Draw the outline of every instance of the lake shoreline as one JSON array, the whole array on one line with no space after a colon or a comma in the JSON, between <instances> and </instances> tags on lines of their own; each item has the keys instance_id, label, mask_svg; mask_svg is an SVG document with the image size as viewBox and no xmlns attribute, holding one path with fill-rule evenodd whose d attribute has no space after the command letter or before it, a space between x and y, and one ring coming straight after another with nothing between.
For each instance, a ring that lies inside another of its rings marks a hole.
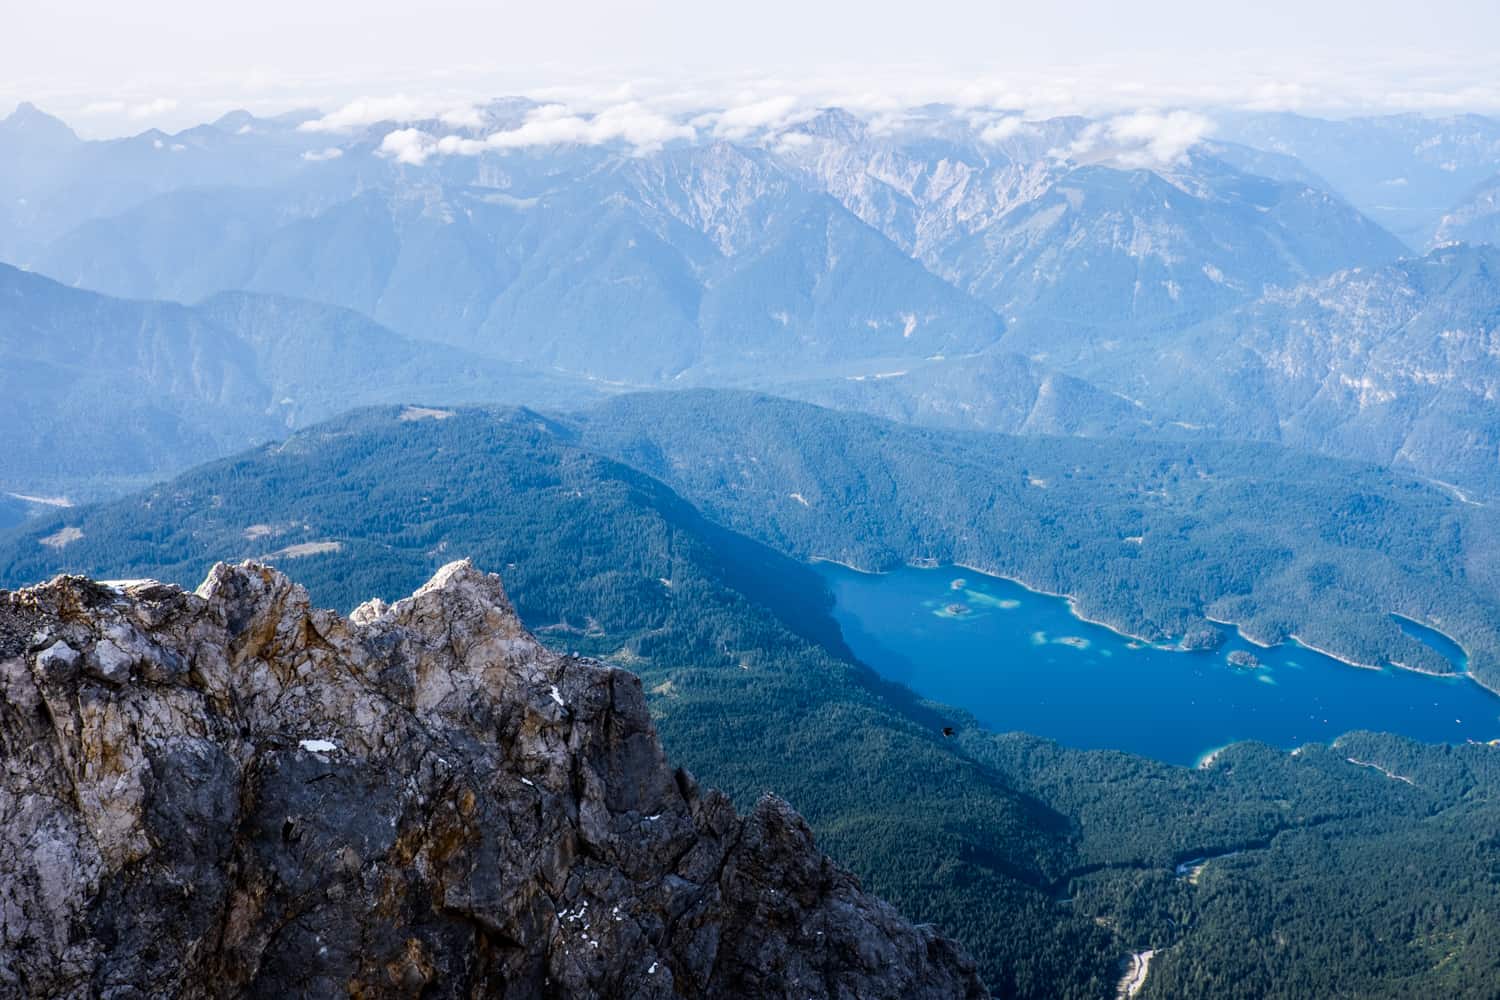
<instances>
[{"instance_id":1,"label":"lake shoreline","mask_svg":"<svg viewBox=\"0 0 1500 1000\"><path fill-rule=\"evenodd\" d=\"M1423 742L1452 744L1500 737L1500 710L1491 691L1461 683L1432 685L1415 671L1376 666L1356 656L1334 657L1296 635L1265 651L1237 639L1195 658L1163 655L1183 651L1175 644L1139 645L1132 637L1087 620L1065 598L967 564L897 566L875 573L835 559L819 569L836 600L835 615L858 658L884 677L905 684L923 698L973 714L980 728L996 733L1027 732L1069 747L1137 753L1178 767L1223 767L1225 746L1249 741L1292 752L1363 730L1395 733ZM1012 609L942 623L956 598L979 610L987 598ZM1224 666L1225 653L1260 652L1265 670L1237 671ZM1072 653L1059 649L1060 636L1083 636Z\"/></svg>"},{"instance_id":2,"label":"lake shoreline","mask_svg":"<svg viewBox=\"0 0 1500 1000\"><path fill-rule=\"evenodd\" d=\"M1230 620L1217 618L1205 612L1204 617L1209 622L1234 629L1237 636L1244 641L1262 649L1273 649L1280 643L1264 641L1246 632L1242 624Z\"/></svg>"},{"instance_id":3,"label":"lake shoreline","mask_svg":"<svg viewBox=\"0 0 1500 1000\"><path fill-rule=\"evenodd\" d=\"M1460 677L1468 679L1491 695L1500 698L1500 683L1492 687L1468 669L1449 672L1435 672L1393 661L1386 665L1368 664L1305 642L1294 633L1278 643L1264 642L1246 633L1241 623L1219 618L1201 612L1206 621L1232 628L1241 639L1262 649L1270 649L1291 644L1359 669L1382 671L1389 668L1426 677L1441 678ZM1144 637L1106 621L1087 617L1078 610L1078 599L1074 595L1046 590L1017 577L971 564L956 562L945 565L1015 584L1035 594L1064 600L1074 618L1081 622L1102 627L1124 638L1170 652L1195 652ZM828 556L811 556L808 562L833 564L865 576L881 576L889 574L892 570L870 570ZM1468 651L1458 642L1439 629L1395 612L1386 612L1422 627L1429 628L1450 641L1468 657ZM907 561L901 564L903 568L934 570L943 568L943 564Z\"/></svg>"},{"instance_id":4,"label":"lake shoreline","mask_svg":"<svg viewBox=\"0 0 1500 1000\"><path fill-rule=\"evenodd\" d=\"M954 566L989 577L1014 583L1035 594L1063 599L1067 603L1070 613L1079 621L1105 628L1124 638L1169 650L1176 648L1169 646L1161 646L1155 641L1131 632L1124 628L1103 620L1088 617L1078 609L1078 599L1072 595L1047 590L1031 584L1021 579L962 563L955 563Z\"/></svg>"},{"instance_id":5,"label":"lake shoreline","mask_svg":"<svg viewBox=\"0 0 1500 1000\"><path fill-rule=\"evenodd\" d=\"M1288 636L1288 640L1298 646L1352 667L1379 672L1385 669L1382 665L1366 663L1361 661L1357 661L1315 645L1305 640L1296 633L1292 633ZM1431 672L1423 671L1413 671L1420 673L1425 673L1432 676Z\"/></svg>"},{"instance_id":6,"label":"lake shoreline","mask_svg":"<svg viewBox=\"0 0 1500 1000\"><path fill-rule=\"evenodd\" d=\"M944 565L1016 584L1034 594L1062 599L1066 601L1073 616L1082 622L1102 627L1124 638L1165 649L1177 650L1177 647L1160 645L1155 641L1131 632L1122 627L1100 619L1089 618L1078 610L1076 596L1047 590L1017 577L967 563L934 564L927 562L904 562L901 567L928 570L942 569ZM886 576L892 570L871 570L826 556L811 556L809 562L836 565L867 576Z\"/></svg>"}]
</instances>

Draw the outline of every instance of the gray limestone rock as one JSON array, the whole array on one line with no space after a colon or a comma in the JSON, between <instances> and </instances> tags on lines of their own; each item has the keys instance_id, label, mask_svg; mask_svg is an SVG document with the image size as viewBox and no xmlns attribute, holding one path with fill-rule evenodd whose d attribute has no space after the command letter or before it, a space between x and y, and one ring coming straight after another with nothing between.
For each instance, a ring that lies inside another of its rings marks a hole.
<instances>
[{"instance_id":1,"label":"gray limestone rock","mask_svg":"<svg viewBox=\"0 0 1500 1000\"><path fill-rule=\"evenodd\" d=\"M986 996L970 961L931 928L910 925L815 848L809 827L786 803L768 795L743 819L724 796L667 764L634 674L545 649L524 630L495 577L455 562L406 601L365 605L349 619L312 607L304 590L268 567L218 565L195 595L149 582L105 587L70 576L0 598L0 995L37 997L428 996L943 998Z\"/></svg>"}]
</instances>

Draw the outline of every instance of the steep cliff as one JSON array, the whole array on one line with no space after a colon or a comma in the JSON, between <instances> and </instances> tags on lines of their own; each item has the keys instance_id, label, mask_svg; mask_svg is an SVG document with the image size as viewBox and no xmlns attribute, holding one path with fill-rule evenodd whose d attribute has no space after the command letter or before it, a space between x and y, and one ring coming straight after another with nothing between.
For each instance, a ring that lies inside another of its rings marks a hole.
<instances>
[{"instance_id":1,"label":"steep cliff","mask_svg":"<svg viewBox=\"0 0 1500 1000\"><path fill-rule=\"evenodd\" d=\"M971 962L929 927L913 927L815 849L807 825L783 802L768 794L742 819L724 796L667 765L634 675L540 647L514 615L497 578L455 562L406 601L363 605L348 618L312 608L304 590L268 567L219 565L195 595L150 581L101 584L70 576L0 598L0 994L11 996L609 996L984 997Z\"/></svg>"}]
</instances>

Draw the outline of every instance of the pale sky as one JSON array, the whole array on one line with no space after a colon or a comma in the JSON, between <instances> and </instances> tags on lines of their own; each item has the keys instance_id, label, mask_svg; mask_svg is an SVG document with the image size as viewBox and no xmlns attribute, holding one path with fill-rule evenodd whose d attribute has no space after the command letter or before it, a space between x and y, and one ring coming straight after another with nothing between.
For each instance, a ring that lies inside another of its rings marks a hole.
<instances>
[{"instance_id":1,"label":"pale sky","mask_svg":"<svg viewBox=\"0 0 1500 1000\"><path fill-rule=\"evenodd\" d=\"M669 106L732 105L784 94L874 108L937 100L1006 106L1038 113L1202 106L1276 107L1335 114L1383 110L1500 111L1500 3L1490 0L1269 0L1242 4L1173 0L1010 3L949 0L762 0L735 4L700 0L565 0L479 3L456 0L132 0L5 0L0 10L0 114L26 99L66 118L86 134L103 135L190 124L239 106L264 114L310 104L328 111L362 97L446 104L512 93L540 94L586 108L637 99Z\"/></svg>"}]
</instances>

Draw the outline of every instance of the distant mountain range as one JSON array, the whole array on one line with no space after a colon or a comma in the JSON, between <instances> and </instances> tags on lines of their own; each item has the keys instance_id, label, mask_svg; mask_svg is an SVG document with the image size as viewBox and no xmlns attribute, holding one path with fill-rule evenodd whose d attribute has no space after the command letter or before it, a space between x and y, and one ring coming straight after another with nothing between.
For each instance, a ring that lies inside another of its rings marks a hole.
<instances>
[{"instance_id":1,"label":"distant mountain range","mask_svg":"<svg viewBox=\"0 0 1500 1000\"><path fill-rule=\"evenodd\" d=\"M1496 174L1500 159L1500 120L1473 114L1445 116L1402 114L1330 120L1278 112L1216 115L1216 136L1256 148L1292 156L1322 177L1345 198L1418 250L1427 246L1442 217L1480 183Z\"/></svg>"},{"instance_id":2,"label":"distant mountain range","mask_svg":"<svg viewBox=\"0 0 1500 1000\"><path fill-rule=\"evenodd\" d=\"M1184 330L1115 343L1059 361L1068 374L1016 354L1000 353L930 360L835 378L762 384L779 394L932 426L1099 437L1232 438L1277 442L1294 448L1384 464L1451 485L1458 496L1479 503L1500 495L1500 347L1500 248L1459 244L1379 266L1351 269L1265 294Z\"/></svg>"},{"instance_id":3,"label":"distant mountain range","mask_svg":"<svg viewBox=\"0 0 1500 1000\"><path fill-rule=\"evenodd\" d=\"M126 414L136 442L76 468L142 477L251 442L350 403L400 399L545 402L618 387L744 386L926 424L1049 435L1247 437L1395 464L1481 495L1497 490L1484 343L1496 278L1486 250L1443 248L1424 261L1406 259L1414 246L1495 238L1493 178L1500 172L1500 125L1488 118L1395 116L1332 122L1290 115L1221 114L1167 148L1106 120L1066 117L1040 121L933 106L875 119L829 108L738 131L699 126L697 136L640 148L619 142L494 146L482 138L535 120L536 103L512 98L478 109L476 123L386 122L340 130L307 129L314 111L265 120L240 111L181 133L89 142L29 104L0 123L0 254L69 285L130 299L183 303L189 311L149 307L155 322L234 327L228 340L197 334L227 383L181 378L204 358L182 350L161 356L179 382L150 405L124 383L73 393ZM358 325L355 312L392 347L390 378L338 377L337 344L299 331ZM284 330L274 361L237 331L243 321ZM137 333L136 306L105 309L91 321ZM69 362L108 382L106 356L83 353ZM52 429L37 431L37 454L72 453ZM416 142L420 155L392 154L393 134ZM482 156L443 152L482 145Z\"/></svg>"},{"instance_id":4,"label":"distant mountain range","mask_svg":"<svg viewBox=\"0 0 1500 1000\"><path fill-rule=\"evenodd\" d=\"M1080 118L1021 124L1003 139L988 139L933 110L885 130L836 109L749 139L674 144L650 153L602 147L554 146L406 164L372 155L395 122L332 138L311 132L236 115L178 136L146 136L104 144L67 141L64 127L27 108L5 143L28 162L62 161L56 176L18 179L30 221L12 224L12 257L62 281L117 295L190 301L229 288L285 294L357 309L407 335L453 343L509 360L554 365L600 377L651 381L759 370L769 358L806 364L979 349L999 339L1003 321L1052 342L1059 334L1096 339L1196 321L1277 285L1394 257L1402 245L1302 170L1220 144L1149 162L1104 151L1075 152L1094 123ZM139 160L153 154L162 164L139 181ZM505 104L496 121L522 110Z\"/></svg>"},{"instance_id":5,"label":"distant mountain range","mask_svg":"<svg viewBox=\"0 0 1500 1000\"><path fill-rule=\"evenodd\" d=\"M1056 343L1059 332L1097 331L1104 337L1190 321L1273 285L1361 262L1381 261L1401 251L1400 243L1331 193L1310 186L1311 174L1221 145L1205 146L1143 166L1140 158L1100 149L1073 153L1095 124L1081 118L1019 124L994 141L938 115L906 121L892 131L877 131L850 115L828 112L785 133L785 161L947 280L993 307L1030 340Z\"/></svg>"},{"instance_id":6,"label":"distant mountain range","mask_svg":"<svg viewBox=\"0 0 1500 1000\"><path fill-rule=\"evenodd\" d=\"M1123 366L1131 373L1118 386L1153 409L1214 435L1274 440L1302 449L1378 462L1468 487L1494 497L1500 490L1500 249L1458 245L1376 268L1354 269L1290 289L1277 290L1212 320L1148 357L1139 357Z\"/></svg>"},{"instance_id":7,"label":"distant mountain range","mask_svg":"<svg viewBox=\"0 0 1500 1000\"><path fill-rule=\"evenodd\" d=\"M1473 188L1465 199L1443 216L1433 237L1433 243L1438 246L1456 242L1500 244L1500 172Z\"/></svg>"},{"instance_id":8,"label":"distant mountain range","mask_svg":"<svg viewBox=\"0 0 1500 1000\"><path fill-rule=\"evenodd\" d=\"M541 405L587 400L598 391L586 385L515 369L500 362L447 349L438 351L403 338L348 310L286 298L234 293L217 295L196 306L121 300L68 288L43 277L0 265L0 418L8 432L0 469L0 489L26 493L66 492L78 497L112 492L260 442L282 437L292 429L362 403L392 400L530 398Z\"/></svg>"},{"instance_id":9,"label":"distant mountain range","mask_svg":"<svg viewBox=\"0 0 1500 1000\"><path fill-rule=\"evenodd\" d=\"M1140 404L1080 378L1058 372L1016 353L999 351L967 356L930 358L893 367L872 366L859 373L826 377L765 379L756 384L777 394L838 409L853 410L925 426L990 430L1008 433L1094 437L1183 436L1192 432L1161 419Z\"/></svg>"}]
</instances>

